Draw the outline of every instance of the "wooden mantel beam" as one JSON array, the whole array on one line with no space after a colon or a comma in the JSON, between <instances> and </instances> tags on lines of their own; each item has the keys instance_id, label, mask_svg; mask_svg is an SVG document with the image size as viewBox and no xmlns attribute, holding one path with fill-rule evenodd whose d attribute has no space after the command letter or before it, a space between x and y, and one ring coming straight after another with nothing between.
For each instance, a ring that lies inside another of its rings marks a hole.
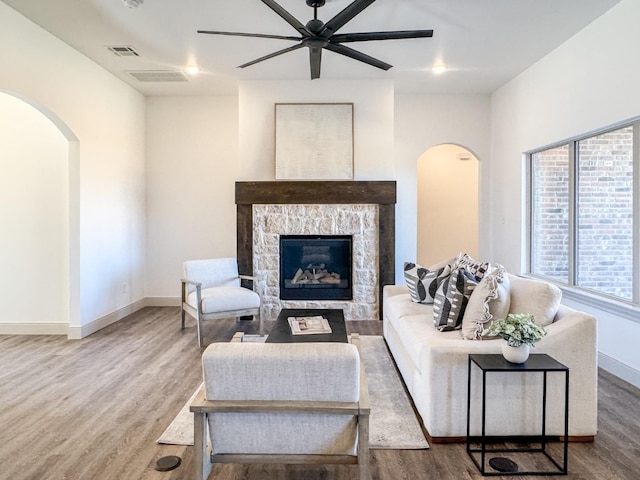
<instances>
[{"instance_id":1,"label":"wooden mantel beam","mask_svg":"<svg viewBox=\"0 0 640 480\"><path fill-rule=\"evenodd\" d=\"M236 182L236 204L390 204L396 204L396 181L391 181L258 181L254 182Z\"/></svg>"}]
</instances>

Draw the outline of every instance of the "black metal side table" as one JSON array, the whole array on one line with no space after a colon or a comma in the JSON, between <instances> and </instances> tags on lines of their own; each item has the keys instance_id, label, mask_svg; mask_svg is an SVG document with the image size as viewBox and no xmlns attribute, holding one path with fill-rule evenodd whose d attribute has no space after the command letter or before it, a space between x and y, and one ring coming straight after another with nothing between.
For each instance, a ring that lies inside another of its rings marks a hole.
<instances>
[{"instance_id":1,"label":"black metal side table","mask_svg":"<svg viewBox=\"0 0 640 480\"><path fill-rule=\"evenodd\" d=\"M508 362L501 354L470 354L468 362L467 429L467 439L466 444L467 452L483 476L510 475L566 475L568 471L568 457L569 377L569 368L546 354L532 354L524 364L515 364ZM518 373L541 372L543 376L542 393L542 422L540 435L488 436L486 428L486 379L489 372L509 372ZM564 373L565 378L564 421L563 456L560 462L553 458L547 448L548 443L559 438L547 435L546 430L547 396L547 376L549 372ZM476 366L482 373L482 402L481 435L472 437L470 435L472 365ZM501 457L493 457L487 461L487 455L495 453L538 453L544 455L554 469L550 471L519 471L517 464L509 459ZM533 446L487 448L487 445L497 443L536 444ZM495 471L487 471L486 467L487 462ZM473 448L472 444L479 445Z\"/></svg>"}]
</instances>

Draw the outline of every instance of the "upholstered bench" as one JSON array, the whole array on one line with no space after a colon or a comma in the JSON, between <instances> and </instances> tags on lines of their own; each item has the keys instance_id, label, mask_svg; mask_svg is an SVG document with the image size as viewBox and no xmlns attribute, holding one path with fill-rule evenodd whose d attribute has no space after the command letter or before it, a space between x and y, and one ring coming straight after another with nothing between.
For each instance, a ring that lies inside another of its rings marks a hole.
<instances>
[{"instance_id":1,"label":"upholstered bench","mask_svg":"<svg viewBox=\"0 0 640 480\"><path fill-rule=\"evenodd\" d=\"M189 408L195 415L195 443L197 478L206 478L213 462L253 463L358 463L361 480L369 479L368 427L370 410L367 386L357 346L358 336L352 336L352 343L244 343L240 332L231 343L214 343L208 346L202 357L204 387ZM207 429L211 447L207 448Z\"/></svg>"}]
</instances>

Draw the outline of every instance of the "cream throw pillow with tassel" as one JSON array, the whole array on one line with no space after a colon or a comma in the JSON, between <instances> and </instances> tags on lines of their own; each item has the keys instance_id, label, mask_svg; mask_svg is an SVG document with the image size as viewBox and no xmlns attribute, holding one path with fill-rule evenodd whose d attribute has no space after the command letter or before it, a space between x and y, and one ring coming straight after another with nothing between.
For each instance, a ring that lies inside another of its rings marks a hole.
<instances>
[{"instance_id":1,"label":"cream throw pillow with tassel","mask_svg":"<svg viewBox=\"0 0 640 480\"><path fill-rule=\"evenodd\" d=\"M510 310L510 278L503 266L498 265L498 267L488 274L484 276L473 292L469 299L462 322L462 335L464 339L474 340L481 339L481 334L484 329L489 327L492 319L505 318Z\"/></svg>"}]
</instances>

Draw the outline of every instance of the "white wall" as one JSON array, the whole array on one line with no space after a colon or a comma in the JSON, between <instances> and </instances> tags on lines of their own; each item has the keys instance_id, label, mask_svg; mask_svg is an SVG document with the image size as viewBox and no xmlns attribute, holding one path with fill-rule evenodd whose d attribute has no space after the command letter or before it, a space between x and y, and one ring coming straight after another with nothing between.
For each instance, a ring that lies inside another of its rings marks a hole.
<instances>
[{"instance_id":1,"label":"white wall","mask_svg":"<svg viewBox=\"0 0 640 480\"><path fill-rule=\"evenodd\" d=\"M449 143L461 145L474 153L481 162L489 157L489 97L472 95L396 95L391 82L315 81L293 82L265 82L251 81L241 82L239 92L239 136L240 180L272 180L274 176L274 103L297 102L354 102L354 171L356 180L398 180L398 201L396 207L396 280L403 284L403 261L417 259L417 162L422 153L432 146Z\"/></svg>"},{"instance_id":2,"label":"white wall","mask_svg":"<svg viewBox=\"0 0 640 480\"><path fill-rule=\"evenodd\" d=\"M417 218L417 263L424 266L429 266L454 257L459 252L465 252L474 258L478 258L478 194L479 190L478 161L470 152L456 145L444 144L430 148L418 159L417 188L418 201Z\"/></svg>"},{"instance_id":3,"label":"white wall","mask_svg":"<svg viewBox=\"0 0 640 480\"><path fill-rule=\"evenodd\" d=\"M66 333L69 321L68 235L69 231L68 174L69 142L52 122L35 108L18 98L0 92L0 206L0 224L2 228L0 239L0 262L3 274L0 278L0 323L4 332L29 328L31 332Z\"/></svg>"},{"instance_id":4,"label":"white wall","mask_svg":"<svg viewBox=\"0 0 640 480\"><path fill-rule=\"evenodd\" d=\"M490 106L489 97L477 95L415 95L397 94L395 98L395 174L398 185L398 203L396 211L396 283L404 283L403 273L403 262L417 259L417 164L420 157L425 151L434 146L447 143L461 146L473 153L479 161L479 258L488 258L489 249L487 243L489 228L485 220L489 217L488 206L488 171L491 160L489 156L489 142ZM451 185L452 192L456 185Z\"/></svg>"},{"instance_id":5,"label":"white wall","mask_svg":"<svg viewBox=\"0 0 640 480\"><path fill-rule=\"evenodd\" d=\"M490 169L491 196L488 205L491 215L492 234L490 238L491 257L515 273L522 271L525 224L523 174L523 152L600 128L635 116L640 115L640 31L637 27L637 20L640 16L640 3L636 0L624 0L619 4L525 72L495 93L492 98L492 155ZM601 365L606 365L617 374L640 386L640 356L636 353L640 340L640 324L578 302L572 302L573 306L593 313L599 318L599 345Z\"/></svg>"},{"instance_id":6,"label":"white wall","mask_svg":"<svg viewBox=\"0 0 640 480\"><path fill-rule=\"evenodd\" d=\"M393 84L388 81L327 81L319 79L311 81L246 81L239 84L239 155L241 167L239 180L273 180L275 176L275 161L274 157L275 143L275 124L274 103L354 103L354 180L393 180L394 165L393 112L394 105L393 94Z\"/></svg>"},{"instance_id":7,"label":"white wall","mask_svg":"<svg viewBox=\"0 0 640 480\"><path fill-rule=\"evenodd\" d=\"M71 295L69 335L75 338L85 335L121 317L142 301L144 284L144 130L144 97L62 42L4 4L0 2L0 57L5 68L0 69L0 90L12 92L36 106L54 121L69 140L78 139L69 148L70 247Z\"/></svg>"},{"instance_id":8,"label":"white wall","mask_svg":"<svg viewBox=\"0 0 640 480\"><path fill-rule=\"evenodd\" d=\"M236 256L235 182L238 176L238 117L237 96L224 97L148 97L147 102L147 266L145 295L153 305L178 304L175 297L179 297L183 261L191 259Z\"/></svg>"},{"instance_id":9,"label":"white wall","mask_svg":"<svg viewBox=\"0 0 640 480\"><path fill-rule=\"evenodd\" d=\"M235 182L246 180L273 180L275 176L274 143L274 104L290 102L354 102L354 168L356 179L393 179L393 89L389 82L281 82L251 82L242 82L238 97L149 97L147 101L147 275L146 297L151 305L177 305L182 262L189 259L236 255L236 223Z\"/></svg>"},{"instance_id":10,"label":"white wall","mask_svg":"<svg viewBox=\"0 0 640 480\"><path fill-rule=\"evenodd\" d=\"M462 144L481 158L488 158L489 132L489 98L482 96L395 96L392 83L385 81L365 82L315 80L283 82L241 81L238 98L232 97L156 97L147 99L147 161L148 257L146 297L155 305L176 304L182 263L184 259L235 254L236 237L234 181L273 180L275 176L274 143L274 103L354 102L354 174L356 180L381 180L398 179L398 187L396 255L399 268L396 275L402 283L402 261L416 258L417 161L423 152L434 145L452 143Z\"/></svg>"}]
</instances>

